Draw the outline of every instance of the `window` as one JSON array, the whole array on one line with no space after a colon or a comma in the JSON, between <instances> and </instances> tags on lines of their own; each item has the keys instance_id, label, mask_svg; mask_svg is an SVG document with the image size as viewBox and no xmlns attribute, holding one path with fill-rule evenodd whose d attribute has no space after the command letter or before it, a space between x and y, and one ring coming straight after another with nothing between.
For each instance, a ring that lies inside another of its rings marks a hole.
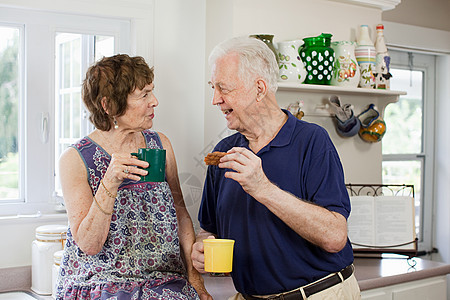
<instances>
[{"instance_id":1,"label":"window","mask_svg":"<svg viewBox=\"0 0 450 300\"><path fill-rule=\"evenodd\" d=\"M130 53L130 18L124 19L76 15L1 7L0 12L0 68L5 67L5 53L8 52L9 58L14 57L7 66L14 68L9 73L11 78L5 79L6 73L0 71L0 147L1 151L13 154L2 155L0 166L0 215L50 213L60 208L54 193L58 188L56 172L59 155L70 142L89 132L88 120L80 101L80 85L87 68L97 57L119 53ZM11 110L4 110L2 105L8 104ZM8 122L3 122L4 118L8 118ZM10 75L15 74L15 80ZM9 96L5 97L7 91Z\"/></svg>"},{"instance_id":2,"label":"window","mask_svg":"<svg viewBox=\"0 0 450 300\"><path fill-rule=\"evenodd\" d=\"M431 224L433 193L433 170L434 120L434 92L435 56L429 55L395 51L391 51L391 73L393 77L391 81L391 90L407 91L407 95L401 96L398 103L388 105L385 111L384 118L387 126L387 130L382 142L383 163L382 170L382 179L384 184L413 184L415 191L415 214L416 232L419 239L419 250L431 250Z\"/></svg>"},{"instance_id":3,"label":"window","mask_svg":"<svg viewBox=\"0 0 450 300\"><path fill-rule=\"evenodd\" d=\"M4 202L13 199L22 199L21 187L22 181L20 176L21 172L22 162L19 150L22 146L20 138L20 125L21 91L22 85L21 80L22 74L21 67L22 63L21 59L22 40L21 42L22 29L18 27L3 25L0 24L0 201Z\"/></svg>"},{"instance_id":4,"label":"window","mask_svg":"<svg viewBox=\"0 0 450 300\"><path fill-rule=\"evenodd\" d=\"M56 66L55 70L56 102L55 127L56 131L55 152L55 189L59 195L61 191L58 173L58 165L59 157L66 148L82 137L86 135L94 129L93 125L89 122L88 113L81 99L81 87L83 79L87 69L93 62L98 60L105 56L110 56L114 54L114 36L102 36L59 32L56 35Z\"/></svg>"}]
</instances>

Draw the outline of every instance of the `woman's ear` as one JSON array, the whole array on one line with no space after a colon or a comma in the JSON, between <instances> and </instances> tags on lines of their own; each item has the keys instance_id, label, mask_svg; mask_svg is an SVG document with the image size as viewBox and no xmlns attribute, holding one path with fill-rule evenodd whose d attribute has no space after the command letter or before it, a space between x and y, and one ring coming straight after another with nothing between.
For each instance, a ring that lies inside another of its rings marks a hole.
<instances>
[{"instance_id":1,"label":"woman's ear","mask_svg":"<svg viewBox=\"0 0 450 300\"><path fill-rule=\"evenodd\" d=\"M101 104L103 109L106 113L107 114L109 115L109 113L107 105L107 98L105 97L104 96L101 100Z\"/></svg>"},{"instance_id":2,"label":"woman's ear","mask_svg":"<svg viewBox=\"0 0 450 300\"><path fill-rule=\"evenodd\" d=\"M268 90L266 82L262 79L258 79L256 82L257 92L257 96L256 100L259 102L263 100L266 95Z\"/></svg>"}]
</instances>

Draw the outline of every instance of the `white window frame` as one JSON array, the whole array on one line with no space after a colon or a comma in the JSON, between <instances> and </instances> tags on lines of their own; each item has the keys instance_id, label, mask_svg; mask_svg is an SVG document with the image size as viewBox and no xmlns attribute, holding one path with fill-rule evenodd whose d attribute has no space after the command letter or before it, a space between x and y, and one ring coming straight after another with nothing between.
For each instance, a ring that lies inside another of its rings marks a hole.
<instances>
[{"instance_id":1,"label":"white window frame","mask_svg":"<svg viewBox=\"0 0 450 300\"><path fill-rule=\"evenodd\" d=\"M55 178L55 130L54 126L55 106L55 38L56 32L67 32L96 35L114 36L116 53L131 53L131 33L132 21L128 18L109 18L68 14L1 7L0 12L0 22L24 27L23 39L24 50L23 83L23 105L20 111L21 116L20 137L21 145L25 145L20 150L21 160L24 164L21 170L21 180L19 185L23 191L21 199L16 199L7 203L0 203L0 215L30 214L54 212L57 204L54 198ZM43 127L44 122L47 126Z\"/></svg>"},{"instance_id":2,"label":"white window frame","mask_svg":"<svg viewBox=\"0 0 450 300\"><path fill-rule=\"evenodd\" d=\"M0 204L1 203L7 204L18 201L23 202L25 201L24 191L25 175L25 151L21 151L25 146L24 122L25 118L25 107L24 84L25 80L24 76L25 72L25 61L24 57L25 49L25 30L23 24L12 23L6 22L0 22L0 26L14 28L19 30L19 49L18 53L19 59L19 89L18 91L19 99L18 103L19 107L18 125L18 129L19 169L19 180L18 184L19 194L18 199L9 199L1 200Z\"/></svg>"},{"instance_id":3,"label":"white window frame","mask_svg":"<svg viewBox=\"0 0 450 300\"><path fill-rule=\"evenodd\" d=\"M435 92L436 59L435 55L413 52L413 66L415 70L424 72L423 103L422 146L421 153L415 154L395 154L383 155L383 161L419 161L422 167L421 190L421 227L421 234L419 240L418 247L419 251L431 251L433 247L432 245L433 239L433 228L432 224L433 210L435 200L434 195L434 170L435 126L436 105ZM391 68L395 68L409 70L410 68L407 51L395 51L389 48L391 59Z\"/></svg>"},{"instance_id":4,"label":"white window frame","mask_svg":"<svg viewBox=\"0 0 450 300\"><path fill-rule=\"evenodd\" d=\"M62 118L55 115L55 153L57 154L55 157L55 197L63 197L60 185L58 170L59 156L59 152L60 144L73 144L82 137L87 135L95 129L95 126L89 121L89 113L82 101L81 100L80 115L80 136L60 139L61 134L60 130L64 127L60 122ZM96 60L100 59L102 57L95 57L95 37L97 36L85 34L81 34L81 62L81 75L85 74L89 66ZM62 76L55 76L55 111L59 113L60 109L59 105L61 101L59 101L59 96ZM58 49L60 44L61 44L69 40L66 36L56 36L55 49ZM59 74L57 68L61 64L60 59L61 59L60 55L56 54L55 74ZM75 90L81 94L81 86ZM115 44L114 47L113 52L115 52L116 46ZM68 88L73 91L75 88ZM69 128L73 129L72 124ZM63 198L57 198L61 201Z\"/></svg>"}]
</instances>

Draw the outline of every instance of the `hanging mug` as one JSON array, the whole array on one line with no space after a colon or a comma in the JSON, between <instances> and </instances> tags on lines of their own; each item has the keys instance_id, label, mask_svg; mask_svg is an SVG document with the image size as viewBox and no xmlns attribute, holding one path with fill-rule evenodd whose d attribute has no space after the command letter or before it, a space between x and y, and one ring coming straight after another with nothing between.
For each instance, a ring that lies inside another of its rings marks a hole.
<instances>
[{"instance_id":1,"label":"hanging mug","mask_svg":"<svg viewBox=\"0 0 450 300\"><path fill-rule=\"evenodd\" d=\"M361 125L359 132L360 137L365 141L370 143L377 142L381 141L386 131L386 125L384 121L375 107L374 104L370 104L367 109L358 115Z\"/></svg>"}]
</instances>

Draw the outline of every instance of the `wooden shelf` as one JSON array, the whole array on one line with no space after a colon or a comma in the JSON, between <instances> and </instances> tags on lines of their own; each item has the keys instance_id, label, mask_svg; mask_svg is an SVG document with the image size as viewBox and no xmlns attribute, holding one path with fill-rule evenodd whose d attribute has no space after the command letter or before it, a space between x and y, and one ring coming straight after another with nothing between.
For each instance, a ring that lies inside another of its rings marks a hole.
<instances>
[{"instance_id":1,"label":"wooden shelf","mask_svg":"<svg viewBox=\"0 0 450 300\"><path fill-rule=\"evenodd\" d=\"M401 0L330 0L337 2L348 3L365 7L371 7L381 9L382 11L391 10L395 8L396 6L400 4Z\"/></svg>"},{"instance_id":2,"label":"wooden shelf","mask_svg":"<svg viewBox=\"0 0 450 300\"><path fill-rule=\"evenodd\" d=\"M388 104L398 102L399 97L407 93L403 91L399 91L378 89L354 88L350 88L326 85L301 84L289 82L278 82L278 86L277 97L282 105L284 106L297 100L303 100L303 105L302 109L305 115L327 117L332 116L327 107L328 99L333 95L340 97L343 103L352 103L357 109L357 111L362 111L368 104L373 103L377 106L380 112L383 117L385 108Z\"/></svg>"},{"instance_id":3,"label":"wooden shelf","mask_svg":"<svg viewBox=\"0 0 450 300\"><path fill-rule=\"evenodd\" d=\"M282 91L285 90L289 90L301 92L317 93L328 94L348 94L353 95L376 96L395 96L406 95L406 92L400 91L377 89L355 88L348 88L335 86L325 85L302 84L286 82L278 82L278 90Z\"/></svg>"}]
</instances>

